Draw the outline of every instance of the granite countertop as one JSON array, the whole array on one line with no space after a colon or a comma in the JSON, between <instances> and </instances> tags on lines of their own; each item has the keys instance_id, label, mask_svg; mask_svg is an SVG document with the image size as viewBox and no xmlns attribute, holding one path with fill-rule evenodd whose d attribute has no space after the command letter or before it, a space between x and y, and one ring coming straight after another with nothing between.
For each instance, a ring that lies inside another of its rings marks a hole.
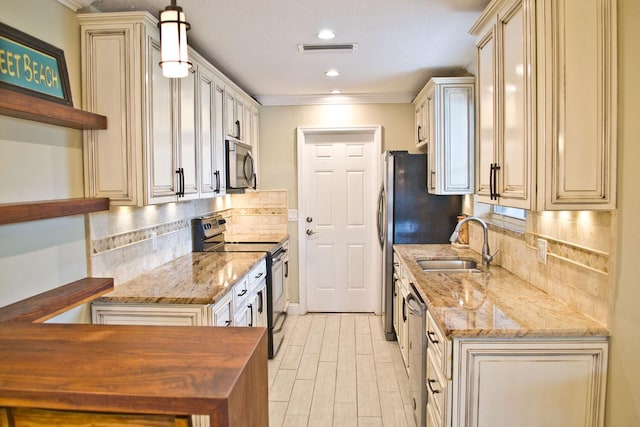
<instances>
[{"instance_id":1,"label":"granite countertop","mask_svg":"<svg viewBox=\"0 0 640 427\"><path fill-rule=\"evenodd\" d=\"M134 279L116 286L115 290L95 300L95 302L124 303L162 303L185 304L214 304L244 275L260 261L265 258L265 253L259 252L238 252L228 253L204 252L202 253L190 253L158 267Z\"/></svg>"},{"instance_id":2,"label":"granite countertop","mask_svg":"<svg viewBox=\"0 0 640 427\"><path fill-rule=\"evenodd\" d=\"M424 272L415 259L461 257L475 259L481 266L480 255L470 249L457 249L449 245L393 245L395 250L409 275L409 281L415 284L434 319L449 338L492 337L583 337L608 336L609 332L604 325L580 313L560 300L530 284L497 265L491 265L477 273L463 272Z\"/></svg>"}]
</instances>

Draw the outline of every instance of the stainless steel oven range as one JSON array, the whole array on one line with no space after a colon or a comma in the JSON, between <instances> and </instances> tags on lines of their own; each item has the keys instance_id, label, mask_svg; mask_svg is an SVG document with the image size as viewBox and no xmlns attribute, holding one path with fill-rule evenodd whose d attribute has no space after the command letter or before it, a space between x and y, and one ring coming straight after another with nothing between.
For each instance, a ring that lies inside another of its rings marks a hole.
<instances>
[{"instance_id":1,"label":"stainless steel oven range","mask_svg":"<svg viewBox=\"0 0 640 427\"><path fill-rule=\"evenodd\" d=\"M226 220L220 215L213 215L209 216L193 218L192 231L193 252L262 252L266 254L267 282L267 316L268 350L269 358L273 358L277 353L284 338L284 323L286 319L286 299L285 288L289 272L288 239L279 242L261 241L226 241L224 234L226 230Z\"/></svg>"}]
</instances>

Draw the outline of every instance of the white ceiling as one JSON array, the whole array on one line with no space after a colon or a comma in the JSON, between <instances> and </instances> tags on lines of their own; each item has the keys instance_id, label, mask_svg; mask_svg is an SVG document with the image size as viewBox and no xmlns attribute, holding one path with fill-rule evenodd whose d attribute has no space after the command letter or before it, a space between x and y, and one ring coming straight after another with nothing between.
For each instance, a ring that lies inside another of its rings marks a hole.
<instances>
[{"instance_id":1,"label":"white ceiling","mask_svg":"<svg viewBox=\"0 0 640 427\"><path fill-rule=\"evenodd\" d=\"M431 76L461 75L474 56L474 38L467 32L489 0L189 0L177 0L192 27L187 36L191 45L248 93L266 105L280 104L327 103L327 98L337 100L336 95L328 96L330 90L335 88L343 90L342 100L353 102L410 102ZM106 12L119 11L146 10L157 16L170 0L96 0L89 9ZM358 43L355 52L299 52L297 44L348 43ZM317 39L316 34L324 28L331 28L337 36L329 42ZM342 75L331 78L323 74L330 69L337 69Z\"/></svg>"}]
</instances>

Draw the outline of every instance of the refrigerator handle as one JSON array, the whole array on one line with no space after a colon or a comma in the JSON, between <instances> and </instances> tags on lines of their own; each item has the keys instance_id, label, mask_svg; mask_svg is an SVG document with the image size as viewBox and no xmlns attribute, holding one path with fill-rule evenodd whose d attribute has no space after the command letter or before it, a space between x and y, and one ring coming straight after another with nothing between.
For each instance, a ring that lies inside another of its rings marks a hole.
<instances>
[{"instance_id":1,"label":"refrigerator handle","mask_svg":"<svg viewBox=\"0 0 640 427\"><path fill-rule=\"evenodd\" d=\"M385 195L384 186L381 186L378 199L377 225L377 228L380 246L382 248L384 248L385 234L386 228L384 222L385 199Z\"/></svg>"}]
</instances>

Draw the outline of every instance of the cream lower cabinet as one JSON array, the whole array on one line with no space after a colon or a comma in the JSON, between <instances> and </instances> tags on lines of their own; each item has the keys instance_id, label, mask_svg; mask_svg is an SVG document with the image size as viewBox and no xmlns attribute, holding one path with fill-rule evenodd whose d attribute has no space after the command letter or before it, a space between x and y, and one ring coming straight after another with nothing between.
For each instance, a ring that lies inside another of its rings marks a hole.
<instances>
[{"instance_id":1,"label":"cream lower cabinet","mask_svg":"<svg viewBox=\"0 0 640 427\"><path fill-rule=\"evenodd\" d=\"M409 285L407 276L402 266L399 262L397 257L394 253L394 282L395 286L394 295L394 325L397 338L405 368L409 373L409 356L408 358L409 347L408 316L406 304L406 300L409 294Z\"/></svg>"},{"instance_id":2,"label":"cream lower cabinet","mask_svg":"<svg viewBox=\"0 0 640 427\"><path fill-rule=\"evenodd\" d=\"M476 36L478 145L476 165L476 194L479 202L536 210L603 210L615 208L616 172L616 2L612 0L493 0L469 32Z\"/></svg>"},{"instance_id":3,"label":"cream lower cabinet","mask_svg":"<svg viewBox=\"0 0 640 427\"><path fill-rule=\"evenodd\" d=\"M595 427L604 425L604 412L608 343L607 338L559 338L537 339L518 338L506 339L445 339L430 315L426 323L429 336L427 359L427 427L450 427Z\"/></svg>"}]
</instances>

